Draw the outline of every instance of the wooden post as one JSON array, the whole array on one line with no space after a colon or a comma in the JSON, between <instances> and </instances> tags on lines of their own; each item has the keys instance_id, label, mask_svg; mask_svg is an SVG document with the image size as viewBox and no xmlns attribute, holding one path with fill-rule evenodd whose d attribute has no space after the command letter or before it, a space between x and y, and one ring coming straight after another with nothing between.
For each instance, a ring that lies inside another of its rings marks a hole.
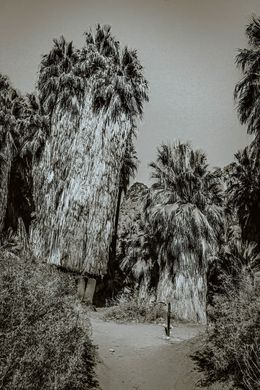
<instances>
[{"instance_id":1,"label":"wooden post","mask_svg":"<svg viewBox=\"0 0 260 390\"><path fill-rule=\"evenodd\" d=\"M170 327L171 311L171 305L172 304L168 303L167 318L167 336L170 337Z\"/></svg>"}]
</instances>

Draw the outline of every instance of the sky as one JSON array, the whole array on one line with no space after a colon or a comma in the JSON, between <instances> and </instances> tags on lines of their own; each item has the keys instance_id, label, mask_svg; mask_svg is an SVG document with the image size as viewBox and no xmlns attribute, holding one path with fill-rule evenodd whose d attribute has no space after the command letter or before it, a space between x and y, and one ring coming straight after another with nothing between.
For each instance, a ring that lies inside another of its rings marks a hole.
<instances>
[{"instance_id":1,"label":"sky","mask_svg":"<svg viewBox=\"0 0 260 390\"><path fill-rule=\"evenodd\" d=\"M184 141L190 141L193 147L201 149L207 153L210 166L224 166L233 160L234 153L245 146L249 141L245 128L239 124L233 99L234 86L241 76L234 63L238 48L245 48L247 44L244 32L252 13L260 16L260 0L254 0L21 0L0 0L0 72L8 75L14 86L22 92L29 92L34 90L37 78L37 73L42 54L48 52L52 44L52 39L63 34L67 40L73 40L76 47L82 46L84 41L83 32L99 23L111 25L113 33L122 44L137 49L150 89L150 101L145 107L143 120L140 124L136 146L140 163L136 179L149 184L150 172L148 164L156 158L156 149L163 142L172 142L177 139Z\"/></svg>"}]
</instances>

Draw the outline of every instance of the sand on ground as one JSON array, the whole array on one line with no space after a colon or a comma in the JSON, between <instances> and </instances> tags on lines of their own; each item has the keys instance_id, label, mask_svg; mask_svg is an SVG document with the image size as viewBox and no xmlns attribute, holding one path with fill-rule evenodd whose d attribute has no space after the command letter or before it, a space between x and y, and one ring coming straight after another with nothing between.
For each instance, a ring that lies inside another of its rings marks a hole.
<instances>
[{"instance_id":1,"label":"sand on ground","mask_svg":"<svg viewBox=\"0 0 260 390\"><path fill-rule=\"evenodd\" d=\"M201 378L201 374L196 370L195 365L190 356L196 348L197 336L205 330L203 326L184 324L180 324L172 327L170 340L165 337L164 329L161 325L151 324L141 324L133 323L121 324L111 321L105 321L102 317L102 311L90 312L90 316L92 327L92 335L93 341L98 347L99 360L96 371L100 385L103 390L193 390L197 389L198 383Z\"/></svg>"}]
</instances>

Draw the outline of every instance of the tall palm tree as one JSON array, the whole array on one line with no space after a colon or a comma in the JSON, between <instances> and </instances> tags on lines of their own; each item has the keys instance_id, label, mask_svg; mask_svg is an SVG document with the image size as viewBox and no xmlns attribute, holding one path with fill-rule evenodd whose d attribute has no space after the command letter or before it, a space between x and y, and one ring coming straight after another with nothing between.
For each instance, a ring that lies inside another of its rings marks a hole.
<instances>
[{"instance_id":1,"label":"tall palm tree","mask_svg":"<svg viewBox=\"0 0 260 390\"><path fill-rule=\"evenodd\" d=\"M253 16L250 23L246 29L246 35L248 39L249 48L240 50L236 58L237 66L242 70L243 76L242 80L236 85L234 95L237 102L237 110L241 123L247 125L247 130L249 134L254 134L259 142L260 133L260 96L259 92L260 78L260 18ZM258 144L258 150L259 148L259 143Z\"/></svg>"},{"instance_id":2,"label":"tall palm tree","mask_svg":"<svg viewBox=\"0 0 260 390\"><path fill-rule=\"evenodd\" d=\"M24 103L22 98L11 85L7 77L0 74L0 233L2 232L6 213L8 192L8 187L11 168L14 157L19 147L19 121L22 117L23 113L23 105Z\"/></svg>"},{"instance_id":3,"label":"tall palm tree","mask_svg":"<svg viewBox=\"0 0 260 390\"><path fill-rule=\"evenodd\" d=\"M118 224L120 211L120 207L122 199L123 194L125 195L130 184L130 180L134 178L137 170L138 161L137 154L133 141L131 132L126 142L126 147L120 174L119 188L117 201L115 221L115 225L112 243L111 249L112 257L116 258L116 246L117 238Z\"/></svg>"},{"instance_id":4,"label":"tall palm tree","mask_svg":"<svg viewBox=\"0 0 260 390\"><path fill-rule=\"evenodd\" d=\"M202 322L206 322L206 298L207 288L206 275L209 261L216 251L223 226L222 191L219 173L209 170L205 154L197 150L193 150L188 143L177 142L172 146L163 144L158 150L157 160L151 164L153 183L147 200L146 217L153 235L153 239L157 246L157 254L160 271L160 279L157 288L158 300L170 300L173 305L173 310L177 316Z\"/></svg>"},{"instance_id":5,"label":"tall palm tree","mask_svg":"<svg viewBox=\"0 0 260 390\"><path fill-rule=\"evenodd\" d=\"M154 299L154 294L159 278L159 269L153 251L154 244L150 226L146 223L144 213L144 208L149 188L142 183L134 183L127 192L126 196L122 204L119 222L118 244L116 256L116 266L119 270L118 274L119 278L118 289L119 291L127 286L130 290L134 291L140 300L151 301Z\"/></svg>"},{"instance_id":6,"label":"tall palm tree","mask_svg":"<svg viewBox=\"0 0 260 390\"><path fill-rule=\"evenodd\" d=\"M135 52L127 49L121 50L118 43L112 35L109 27L97 26L96 31L85 34L87 44L80 50L75 50L76 59L71 62L69 74L66 69L58 79L57 103L62 101L63 91L72 93L71 86L80 84L80 95L75 97L78 107L75 114L71 115L70 105L56 105L56 109L52 112L51 134L48 138L41 158L34 168L34 179L36 211L36 219L32 227L31 238L35 255L47 257L49 262L76 270L86 275L102 275L106 273L110 247L115 226L116 208L120 184L120 175L135 121L142 115L143 104L147 99L147 83L143 76L143 71ZM49 62L43 62L40 74L40 91L48 78ZM41 74L46 76L43 83L41 79ZM43 105L48 106L43 98ZM53 57L48 55L43 58Z\"/></svg>"},{"instance_id":7,"label":"tall palm tree","mask_svg":"<svg viewBox=\"0 0 260 390\"><path fill-rule=\"evenodd\" d=\"M28 201L32 199L32 185L31 181L32 161L32 156L35 156L43 146L48 130L48 124L45 118L40 111L40 107L35 95L31 94L25 97L20 95L11 85L6 76L0 75L0 161L0 205L0 232L9 227L16 228L19 217L23 217L24 221L27 220L27 229L30 218L30 213L33 209L32 204L28 205Z\"/></svg>"},{"instance_id":8,"label":"tall palm tree","mask_svg":"<svg viewBox=\"0 0 260 390\"><path fill-rule=\"evenodd\" d=\"M259 226L260 210L260 186L259 188L260 168L259 164L260 156L260 92L260 17L253 16L249 24L246 29L246 35L248 39L249 49L240 50L236 60L238 67L242 70L243 76L242 80L236 85L234 94L237 102L237 109L240 120L242 124L246 124L248 133L254 135L254 139L250 146L235 155L236 159L232 176L233 183L229 187L228 193L231 197L231 202L237 210L239 222L241 226L243 240L253 240L260 244Z\"/></svg>"},{"instance_id":9,"label":"tall palm tree","mask_svg":"<svg viewBox=\"0 0 260 390\"><path fill-rule=\"evenodd\" d=\"M33 181L32 172L35 161L39 159L49 133L49 122L47 117L43 113L38 99L35 94L29 94L23 98L23 102L22 115L19 119L18 123L19 137L15 154L14 154L10 173L10 177L8 189L8 202L6 214L5 228L10 228L17 231L19 218L21 218L28 233L34 209L33 194Z\"/></svg>"},{"instance_id":10,"label":"tall palm tree","mask_svg":"<svg viewBox=\"0 0 260 390\"><path fill-rule=\"evenodd\" d=\"M237 212L239 222L242 232L242 241L256 241L260 246L260 176L259 161L256 161L255 154L255 147L251 145L235 154L235 161L232 165L232 169L230 173L230 180L228 185L227 192L229 199L229 203Z\"/></svg>"},{"instance_id":11,"label":"tall palm tree","mask_svg":"<svg viewBox=\"0 0 260 390\"><path fill-rule=\"evenodd\" d=\"M137 155L133 141L133 136L131 132L126 143L126 147L122 165L120 173L119 186L117 200L115 218L114 229L109 254L109 258L108 277L109 281L114 279L115 272L118 270L119 265L116 261L117 250L118 232L118 228L122 196L126 195L130 182L131 178L134 178L136 173L137 169L138 160Z\"/></svg>"},{"instance_id":12,"label":"tall palm tree","mask_svg":"<svg viewBox=\"0 0 260 390\"><path fill-rule=\"evenodd\" d=\"M122 272L120 266L117 256L118 230L122 199L124 194L125 197L130 184L131 178L134 178L137 170L137 166L138 162L137 155L133 141L133 137L135 136L135 127L131 133L130 133L126 143L126 147L125 154L123 158L123 162L120 173L119 187L118 191L115 215L114 231L113 232L111 243L109 250L109 257L107 274L100 282L98 286L99 294L96 295L97 302L104 304L106 299L110 297L113 298L118 289L122 287L121 284L121 279L119 283L119 276Z\"/></svg>"}]
</instances>

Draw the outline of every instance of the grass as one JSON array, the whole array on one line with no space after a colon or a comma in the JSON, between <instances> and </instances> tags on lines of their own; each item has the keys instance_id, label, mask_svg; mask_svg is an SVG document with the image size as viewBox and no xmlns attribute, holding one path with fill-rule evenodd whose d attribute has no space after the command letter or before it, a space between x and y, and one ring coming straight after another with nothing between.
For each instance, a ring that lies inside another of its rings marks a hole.
<instances>
[{"instance_id":1,"label":"grass","mask_svg":"<svg viewBox=\"0 0 260 390\"><path fill-rule=\"evenodd\" d=\"M22 255L5 250L0 250L1 271L0 278L0 389L13 390L59 390L94 389L97 385L94 372L95 362L95 349L89 337L90 329L88 321L80 303L75 296L75 282L72 276L42 263L36 263L28 253Z\"/></svg>"}]
</instances>

